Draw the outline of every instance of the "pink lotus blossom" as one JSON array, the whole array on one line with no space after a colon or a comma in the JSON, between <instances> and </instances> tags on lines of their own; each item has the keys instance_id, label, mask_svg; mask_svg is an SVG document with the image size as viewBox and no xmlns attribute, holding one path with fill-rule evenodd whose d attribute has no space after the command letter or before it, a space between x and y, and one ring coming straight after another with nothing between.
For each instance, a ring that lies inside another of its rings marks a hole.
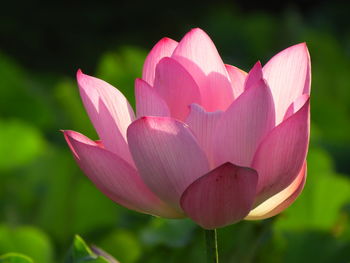
<instances>
[{"instance_id":1,"label":"pink lotus blossom","mask_svg":"<svg viewBox=\"0 0 350 263\"><path fill-rule=\"evenodd\" d=\"M167 218L178 218L189 217L204 228L211 229L225 226L246 219L250 220L267 218L278 214L292 203L303 189L306 175L306 157L309 139L309 124L310 60L308 50L305 43L294 45L277 54L263 67L258 61L248 73L230 65L225 65L208 35L200 29L193 29L178 42L165 37L156 44L147 57L144 64L142 78L135 81L136 115L122 93L104 81L84 74L79 69L77 77L81 97L88 114L99 136L100 141L94 141L75 131L64 131L65 138L78 164L84 172L102 192L115 202L130 209Z\"/></svg>"}]
</instances>

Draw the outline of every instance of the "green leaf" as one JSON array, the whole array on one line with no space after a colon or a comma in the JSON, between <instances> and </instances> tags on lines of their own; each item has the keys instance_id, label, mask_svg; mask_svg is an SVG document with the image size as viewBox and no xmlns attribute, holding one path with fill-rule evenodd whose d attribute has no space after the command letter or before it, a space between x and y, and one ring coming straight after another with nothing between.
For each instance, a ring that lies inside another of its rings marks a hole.
<instances>
[{"instance_id":1,"label":"green leaf","mask_svg":"<svg viewBox=\"0 0 350 263\"><path fill-rule=\"evenodd\" d=\"M66 261L68 263L81 263L85 262L94 263L113 263L117 261L115 261L109 260L104 257L93 252L90 248L80 236L76 235L74 239L72 247Z\"/></svg>"},{"instance_id":2,"label":"green leaf","mask_svg":"<svg viewBox=\"0 0 350 263\"><path fill-rule=\"evenodd\" d=\"M49 263L53 262L53 249L50 240L46 234L40 230L36 228L28 226L14 227L10 227L6 225L0 225L0 254L10 252L22 253L29 256L33 259L35 263Z\"/></svg>"},{"instance_id":3,"label":"green leaf","mask_svg":"<svg viewBox=\"0 0 350 263\"><path fill-rule=\"evenodd\" d=\"M0 149L0 171L7 171L13 168L17 167L22 166L28 163L38 156L45 148L45 142L43 137L39 130L27 123L18 120L14 120L4 121L0 119L0 136L1 140Z\"/></svg>"},{"instance_id":4,"label":"green leaf","mask_svg":"<svg viewBox=\"0 0 350 263\"><path fill-rule=\"evenodd\" d=\"M76 259L80 259L88 257L91 257L93 254L91 250L80 236L76 235L73 244L73 250L72 254L75 260Z\"/></svg>"},{"instance_id":5,"label":"green leaf","mask_svg":"<svg viewBox=\"0 0 350 263\"><path fill-rule=\"evenodd\" d=\"M132 263L137 262L141 255L142 249L141 245L139 241L135 235L131 231L123 230L115 230L106 236L99 244L102 247L112 255L122 262L125 263Z\"/></svg>"},{"instance_id":6,"label":"green leaf","mask_svg":"<svg viewBox=\"0 0 350 263\"><path fill-rule=\"evenodd\" d=\"M104 195L96 187L87 177L80 173L75 175L78 182L75 188L74 199L70 201L74 209L73 213L74 219L72 226L74 233L79 233L83 234L99 227L113 227L118 217L118 212L122 209L112 201Z\"/></svg>"},{"instance_id":7,"label":"green leaf","mask_svg":"<svg viewBox=\"0 0 350 263\"><path fill-rule=\"evenodd\" d=\"M0 256L0 263L33 263L32 259L24 255L16 253L7 253L7 254Z\"/></svg>"}]
</instances>

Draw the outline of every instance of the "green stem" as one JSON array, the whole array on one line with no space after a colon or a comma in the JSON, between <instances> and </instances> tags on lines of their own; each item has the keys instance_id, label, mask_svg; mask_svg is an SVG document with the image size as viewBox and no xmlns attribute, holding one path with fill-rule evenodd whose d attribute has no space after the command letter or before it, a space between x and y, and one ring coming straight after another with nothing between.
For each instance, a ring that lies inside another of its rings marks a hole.
<instances>
[{"instance_id":1,"label":"green stem","mask_svg":"<svg viewBox=\"0 0 350 263\"><path fill-rule=\"evenodd\" d=\"M206 249L207 263L217 263L219 262L218 255L217 235L217 233L216 229L212 230L204 230L205 232L206 245Z\"/></svg>"}]
</instances>

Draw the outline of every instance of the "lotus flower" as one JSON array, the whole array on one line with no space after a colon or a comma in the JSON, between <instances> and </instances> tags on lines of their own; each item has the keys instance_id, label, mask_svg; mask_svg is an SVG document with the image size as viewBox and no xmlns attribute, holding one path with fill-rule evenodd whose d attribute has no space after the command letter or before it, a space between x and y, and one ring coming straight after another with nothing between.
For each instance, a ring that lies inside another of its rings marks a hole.
<instances>
[{"instance_id":1,"label":"lotus flower","mask_svg":"<svg viewBox=\"0 0 350 263\"><path fill-rule=\"evenodd\" d=\"M77 74L78 85L83 103L99 137L100 141L94 141L75 131L64 131L65 138L78 164L84 172L103 193L115 202L130 209L167 218L179 218L188 217L204 228L212 229L232 224L244 219L250 220L267 218L278 214L292 203L303 189L306 175L306 159L309 137L310 57L305 43L294 45L277 54L263 67L258 61L248 73L230 65L225 65L208 35L200 29L193 29L178 42L168 38L161 39L153 48L145 60L141 79L135 80L136 115L123 94L105 81L84 74L79 70Z\"/></svg>"}]
</instances>

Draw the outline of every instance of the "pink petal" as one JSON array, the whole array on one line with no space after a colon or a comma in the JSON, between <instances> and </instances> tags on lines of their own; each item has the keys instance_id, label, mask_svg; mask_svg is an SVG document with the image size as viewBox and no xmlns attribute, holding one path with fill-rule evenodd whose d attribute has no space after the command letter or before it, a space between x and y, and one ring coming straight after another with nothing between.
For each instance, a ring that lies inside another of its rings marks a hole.
<instances>
[{"instance_id":1,"label":"pink petal","mask_svg":"<svg viewBox=\"0 0 350 263\"><path fill-rule=\"evenodd\" d=\"M258 61L249 72L246 79L244 88L245 90L256 86L263 78L262 67L260 61Z\"/></svg>"},{"instance_id":2,"label":"pink petal","mask_svg":"<svg viewBox=\"0 0 350 263\"><path fill-rule=\"evenodd\" d=\"M274 126L274 107L271 93L264 80L260 80L254 87L248 89L237 99L233 103L225 113L223 113L221 118L217 124L214 139L214 145L213 149L215 164L220 165L226 162L230 162L240 166L250 166L256 150L261 141L264 137Z\"/></svg>"},{"instance_id":3,"label":"pink petal","mask_svg":"<svg viewBox=\"0 0 350 263\"><path fill-rule=\"evenodd\" d=\"M310 85L311 81L310 70L311 70L309 53L305 43L300 43L302 44L295 45L284 50L273 57L263 68L264 77L267 81L271 89L274 99L276 111L276 123L278 124L282 121L288 107L294 101L303 94L310 94Z\"/></svg>"},{"instance_id":4,"label":"pink petal","mask_svg":"<svg viewBox=\"0 0 350 263\"><path fill-rule=\"evenodd\" d=\"M178 44L179 43L169 38L163 38L155 45L148 55L144 63L142 77L146 82L152 86L153 86L155 75L155 70L158 63L163 57L170 57Z\"/></svg>"},{"instance_id":5,"label":"pink petal","mask_svg":"<svg viewBox=\"0 0 350 263\"><path fill-rule=\"evenodd\" d=\"M231 65L227 65L227 63L225 66L231 81L232 88L233 92L234 99L238 98L244 90L244 85L247 75L247 73L240 69Z\"/></svg>"},{"instance_id":6,"label":"pink petal","mask_svg":"<svg viewBox=\"0 0 350 263\"><path fill-rule=\"evenodd\" d=\"M202 98L202 105L207 111L226 110L233 100L233 94L229 77L222 60L214 44L207 34L200 29L196 28L187 33L179 43L173 53L172 57L182 64L193 77L199 87Z\"/></svg>"},{"instance_id":7,"label":"pink petal","mask_svg":"<svg viewBox=\"0 0 350 263\"><path fill-rule=\"evenodd\" d=\"M174 119L163 117L144 117L137 120L130 125L128 129L128 140L131 152L142 178L152 191L169 204L180 209L179 202L180 197L183 192L191 183L209 170L208 162L204 152L200 147L189 129L187 125Z\"/></svg>"},{"instance_id":8,"label":"pink petal","mask_svg":"<svg viewBox=\"0 0 350 263\"><path fill-rule=\"evenodd\" d=\"M175 60L171 58L163 58L158 64L156 68L156 74L154 84L154 88L161 97L167 104L171 112L171 116L180 120L184 120L189 113L189 105L193 103L201 103L201 99L198 86L190 74L186 70L182 65Z\"/></svg>"},{"instance_id":9,"label":"pink petal","mask_svg":"<svg viewBox=\"0 0 350 263\"><path fill-rule=\"evenodd\" d=\"M186 214L193 220L205 229L212 229L226 226L237 222L243 219L249 212L253 204L254 200L258 177L257 172L249 168L236 166L230 163L226 163L201 177L194 182L186 189L181 198L181 205Z\"/></svg>"},{"instance_id":10,"label":"pink petal","mask_svg":"<svg viewBox=\"0 0 350 263\"><path fill-rule=\"evenodd\" d=\"M184 217L179 213L165 204L148 189L139 176L134 168L118 156L106 150L99 147L96 143L79 133L72 131L64 131L65 138L76 160L80 167L93 183L108 197L115 202L130 209L145 213L171 218Z\"/></svg>"},{"instance_id":11,"label":"pink petal","mask_svg":"<svg viewBox=\"0 0 350 263\"><path fill-rule=\"evenodd\" d=\"M305 184L306 178L306 161L298 175L291 184L280 192L275 195L271 197L255 208L251 211L245 219L250 220L256 220L265 219L274 216L278 214L287 208L293 203L303 190Z\"/></svg>"},{"instance_id":12,"label":"pink petal","mask_svg":"<svg viewBox=\"0 0 350 263\"><path fill-rule=\"evenodd\" d=\"M209 162L213 165L212 155L213 155L212 151L213 145L213 138L215 133L216 125L221 116L223 112L221 111L211 112L207 112L200 106L196 104L191 104L190 109L190 113L186 120L186 124L188 124L191 130L196 137L200 146L206 152Z\"/></svg>"},{"instance_id":13,"label":"pink petal","mask_svg":"<svg viewBox=\"0 0 350 263\"><path fill-rule=\"evenodd\" d=\"M291 116L301 108L309 98L309 96L308 94L304 94L297 98L288 108L284 117L284 121L285 120Z\"/></svg>"},{"instance_id":14,"label":"pink petal","mask_svg":"<svg viewBox=\"0 0 350 263\"><path fill-rule=\"evenodd\" d=\"M308 147L309 137L309 100L307 100L301 109L272 130L265 138L260 145L254 157L252 167L258 171L259 177L257 192L258 197L256 203L259 204L287 187L296 178L300 171L305 160Z\"/></svg>"},{"instance_id":15,"label":"pink petal","mask_svg":"<svg viewBox=\"0 0 350 263\"><path fill-rule=\"evenodd\" d=\"M81 97L88 114L102 142L106 149L116 154L131 164L133 163L126 140L126 131L128 126L134 119L134 113L126 98L124 97L122 93L112 86L104 81L84 74L79 70L77 73L77 78Z\"/></svg>"},{"instance_id":16,"label":"pink petal","mask_svg":"<svg viewBox=\"0 0 350 263\"><path fill-rule=\"evenodd\" d=\"M170 112L168 107L164 100L158 94L155 89L154 89L142 79L136 79L135 84L135 89L136 107L137 117L148 116L170 116Z\"/></svg>"}]
</instances>

